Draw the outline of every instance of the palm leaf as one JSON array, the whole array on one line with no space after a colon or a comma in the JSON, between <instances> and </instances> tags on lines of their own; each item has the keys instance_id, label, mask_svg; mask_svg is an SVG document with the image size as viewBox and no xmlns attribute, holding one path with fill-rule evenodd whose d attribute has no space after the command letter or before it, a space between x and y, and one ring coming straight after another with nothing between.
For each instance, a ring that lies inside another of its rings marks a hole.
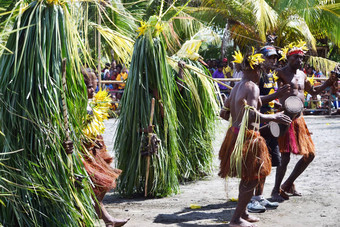
<instances>
[{"instance_id":1,"label":"palm leaf","mask_svg":"<svg viewBox=\"0 0 340 227\"><path fill-rule=\"evenodd\" d=\"M74 141L75 153L72 157L73 165L73 171L78 174L86 175L80 156L81 144L80 138L82 126L82 118L86 113L86 89L80 72L79 61L77 31L68 10L68 6L48 5L41 1L31 3L24 11L20 11L14 24L14 33L10 34L6 47L16 54L2 54L0 58L0 98L1 106L0 110L1 130L6 136L0 139L3 154L10 154L0 167L1 176L1 193L16 195L2 198L2 203L7 208L0 211L0 219L2 225L29 226L50 226L54 225L69 226L78 226L84 224L90 226L94 224L95 214L91 199L92 190L88 181L84 182L85 189L79 192L73 185L73 172L67 165L68 158L61 144L65 139L65 128L61 112L62 108L61 99L63 91L61 77L61 62L63 58L67 58L67 81L66 100L68 109L72 140ZM11 152L19 149L23 150L17 153Z\"/></svg>"},{"instance_id":2,"label":"palm leaf","mask_svg":"<svg viewBox=\"0 0 340 227\"><path fill-rule=\"evenodd\" d=\"M320 57L312 56L310 56L308 60L308 63L315 68L318 68L321 72L322 70L323 74L327 76L329 72L333 70L338 63L339 62L332 61L328 59Z\"/></svg>"}]
</instances>

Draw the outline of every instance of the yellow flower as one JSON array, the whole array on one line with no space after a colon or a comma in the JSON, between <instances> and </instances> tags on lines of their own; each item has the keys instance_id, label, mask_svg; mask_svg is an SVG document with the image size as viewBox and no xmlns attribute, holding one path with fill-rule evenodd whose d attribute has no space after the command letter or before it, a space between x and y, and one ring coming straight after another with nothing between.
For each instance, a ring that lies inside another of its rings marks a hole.
<instances>
[{"instance_id":1,"label":"yellow flower","mask_svg":"<svg viewBox=\"0 0 340 227\"><path fill-rule=\"evenodd\" d=\"M91 102L93 114L94 115L87 117L87 124L83 131L83 132L87 137L91 138L95 138L100 134L104 133L105 127L103 121L107 119L108 119L109 115L108 112L111 106L111 100L110 96L106 90L100 90L94 97L92 104Z\"/></svg>"},{"instance_id":2,"label":"yellow flower","mask_svg":"<svg viewBox=\"0 0 340 227\"><path fill-rule=\"evenodd\" d=\"M277 71L274 71L273 74L274 83L275 81L276 83L279 78L277 75Z\"/></svg>"},{"instance_id":3,"label":"yellow flower","mask_svg":"<svg viewBox=\"0 0 340 227\"><path fill-rule=\"evenodd\" d=\"M315 82L314 81L314 73L312 77L308 77L307 75L307 78L311 85L313 86Z\"/></svg>"},{"instance_id":4,"label":"yellow flower","mask_svg":"<svg viewBox=\"0 0 340 227\"><path fill-rule=\"evenodd\" d=\"M236 63L239 63L240 65L243 61L243 56L241 52L239 51L235 51L234 53L236 54L231 56L233 56L235 60L232 62Z\"/></svg>"},{"instance_id":5,"label":"yellow flower","mask_svg":"<svg viewBox=\"0 0 340 227\"><path fill-rule=\"evenodd\" d=\"M280 57L279 61L284 60L284 62L287 58L287 54L289 49L287 48L289 47L284 47L281 51L280 55L281 53L281 59Z\"/></svg>"},{"instance_id":6,"label":"yellow flower","mask_svg":"<svg viewBox=\"0 0 340 227\"><path fill-rule=\"evenodd\" d=\"M162 32L163 30L163 25L161 23L157 23L155 26L155 32L158 33Z\"/></svg>"},{"instance_id":7,"label":"yellow flower","mask_svg":"<svg viewBox=\"0 0 340 227\"><path fill-rule=\"evenodd\" d=\"M300 48L304 51L308 51L308 49L305 41L301 40L296 44L296 47Z\"/></svg>"},{"instance_id":8,"label":"yellow flower","mask_svg":"<svg viewBox=\"0 0 340 227\"><path fill-rule=\"evenodd\" d=\"M257 54L255 54L255 50L253 46L252 49L252 56L251 54L248 58L249 64L253 70L255 68L252 66L256 65L259 65L265 61L265 59L263 58L261 53Z\"/></svg>"},{"instance_id":9,"label":"yellow flower","mask_svg":"<svg viewBox=\"0 0 340 227\"><path fill-rule=\"evenodd\" d=\"M141 20L141 25L137 30L138 33L139 31L138 37L145 34L146 31L148 26L146 22L142 21Z\"/></svg>"}]
</instances>

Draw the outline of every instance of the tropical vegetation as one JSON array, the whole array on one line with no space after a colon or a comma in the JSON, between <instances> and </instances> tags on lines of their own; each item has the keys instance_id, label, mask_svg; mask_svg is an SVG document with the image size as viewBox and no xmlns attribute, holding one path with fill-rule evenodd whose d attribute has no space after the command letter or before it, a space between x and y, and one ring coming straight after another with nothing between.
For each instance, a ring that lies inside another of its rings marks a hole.
<instances>
[{"instance_id":1,"label":"tropical vegetation","mask_svg":"<svg viewBox=\"0 0 340 227\"><path fill-rule=\"evenodd\" d=\"M81 160L81 126L86 115L86 90L80 71L81 64L87 64L94 68L114 58L130 67L130 75L122 101L122 109L115 146L117 154L118 167L124 170L117 189L122 193L128 195L145 191L146 158L140 156L140 149L144 134L138 130L148 127L152 97L157 98L154 123L154 131L162 142L158 153L151 157L148 193L153 196L164 196L177 192L179 181L198 179L209 171L211 156L211 144L216 103L210 78L204 67L198 62L199 54L213 58L230 57L234 49L245 51L251 46L259 47L266 44L266 34L276 34L276 47L282 47L293 41L305 40L310 50L310 63L327 72L340 58L340 2L333 0L309 0L303 1L281 0L218 0L166 1L158 0L146 1L115 0L0 0L0 193L0 223L4 225L39 226L61 225L66 226L93 225L96 217L91 202L91 186L87 177L83 183L84 189L80 190L74 185L74 174L86 175ZM71 157L65 154L62 144L66 137L67 127L62 116L62 96L66 99L71 139L74 143L74 153ZM184 90L179 91L174 78L178 71L176 64L180 60L186 61L183 80ZM64 57L67 62L67 90L62 87L61 66ZM200 42L201 46L193 50L185 47L185 41ZM143 30L143 25L151 17L154 30ZM321 57L320 47L327 50ZM152 92L157 91L157 97Z\"/></svg>"}]
</instances>

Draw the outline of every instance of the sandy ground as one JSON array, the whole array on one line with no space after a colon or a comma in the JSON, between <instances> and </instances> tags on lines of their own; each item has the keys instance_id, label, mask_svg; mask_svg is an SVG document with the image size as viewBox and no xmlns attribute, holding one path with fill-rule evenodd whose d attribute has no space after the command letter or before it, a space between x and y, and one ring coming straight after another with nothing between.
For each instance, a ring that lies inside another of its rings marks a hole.
<instances>
[{"instance_id":1,"label":"sandy ground","mask_svg":"<svg viewBox=\"0 0 340 227\"><path fill-rule=\"evenodd\" d=\"M180 186L180 193L171 197L156 199L145 199L141 198L129 199L122 198L113 191L107 194L104 203L110 214L118 218L130 217L131 219L126 226L197 226L227 226L237 203L228 200L233 197L237 197L239 180L230 178L227 182L217 176L219 162L217 156L218 151L224 137L227 125L227 121L217 121L218 126L214 143L214 148L216 156L214 160L214 170L211 176L199 181ZM307 116L306 121L313 138L316 148L316 157L313 162L301 176L296 181L297 189L304 195L300 197L291 197L289 201L285 201L275 210L268 210L263 214L254 214L262 220L257 225L261 227L284 226L290 226L294 227L305 226L340 226L340 121L340 117ZM106 122L107 128L104 138L108 147L112 151L114 129L116 123L113 119ZM264 191L264 196L269 198L274 182L275 167L267 180ZM292 156L287 172L286 177L289 175L300 156ZM190 209L191 204L201 205L201 209ZM102 221L98 226L105 226Z\"/></svg>"}]
</instances>

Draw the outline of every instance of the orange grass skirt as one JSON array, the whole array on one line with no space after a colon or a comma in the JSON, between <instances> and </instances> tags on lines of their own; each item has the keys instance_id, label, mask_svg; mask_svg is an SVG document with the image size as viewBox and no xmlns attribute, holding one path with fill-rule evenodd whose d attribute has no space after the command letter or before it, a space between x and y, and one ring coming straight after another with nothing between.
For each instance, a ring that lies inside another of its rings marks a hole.
<instances>
[{"instance_id":1,"label":"orange grass skirt","mask_svg":"<svg viewBox=\"0 0 340 227\"><path fill-rule=\"evenodd\" d=\"M282 136L278 138L278 142L281 154L282 153L289 152L307 157L311 154L315 155L314 154L315 150L314 144L312 140L311 135L308 129L304 119L301 115L299 118L294 119L289 127L289 130Z\"/></svg>"},{"instance_id":2,"label":"orange grass skirt","mask_svg":"<svg viewBox=\"0 0 340 227\"><path fill-rule=\"evenodd\" d=\"M83 163L87 172L90 177L92 182L94 185L93 189L96 196L107 192L116 186L116 180L122 171L114 168L110 166L113 160L113 159L107 151L106 147L103 140L103 136L98 136L94 143L85 145L89 153L84 155Z\"/></svg>"},{"instance_id":3,"label":"orange grass skirt","mask_svg":"<svg viewBox=\"0 0 340 227\"><path fill-rule=\"evenodd\" d=\"M265 140L258 132L251 130L247 130L244 144L243 149L242 175L241 179L246 181L253 180L265 177L270 174L271 170L271 162L270 157ZM227 132L226 136L222 145L219 152L220 164L220 171L218 175L223 178L228 177L237 177L236 167L230 168L230 160L232 152L233 152L239 129L235 127L231 127Z\"/></svg>"}]
</instances>

